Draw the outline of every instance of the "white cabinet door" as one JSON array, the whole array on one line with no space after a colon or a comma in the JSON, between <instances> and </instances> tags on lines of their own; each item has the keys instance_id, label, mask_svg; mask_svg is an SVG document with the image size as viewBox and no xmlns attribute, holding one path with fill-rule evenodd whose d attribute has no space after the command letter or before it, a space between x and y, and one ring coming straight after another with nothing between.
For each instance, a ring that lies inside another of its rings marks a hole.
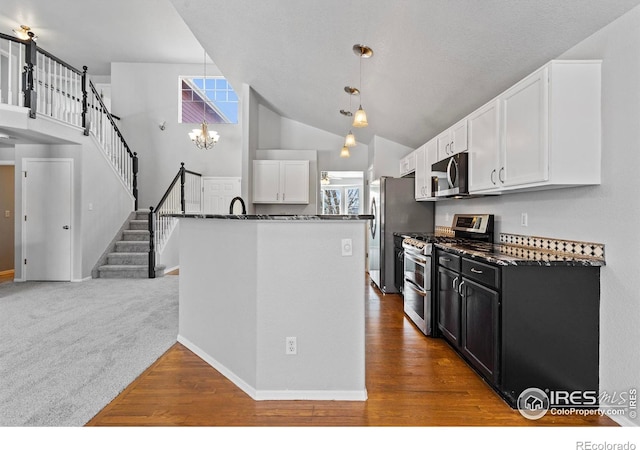
<instances>
[{"instance_id":1,"label":"white cabinet door","mask_svg":"<svg viewBox=\"0 0 640 450\"><path fill-rule=\"evenodd\" d=\"M254 160L253 165L253 203L276 203L280 202L280 161Z\"/></svg>"},{"instance_id":2,"label":"white cabinet door","mask_svg":"<svg viewBox=\"0 0 640 450\"><path fill-rule=\"evenodd\" d=\"M528 77L504 93L501 97L501 105L503 116L504 150L503 155L503 162L498 172L498 177L505 186L519 185L547 181L549 176L548 115L548 69L544 68Z\"/></svg>"},{"instance_id":3,"label":"white cabinet door","mask_svg":"<svg viewBox=\"0 0 640 450\"><path fill-rule=\"evenodd\" d=\"M450 132L451 136L452 143L450 148L451 154L456 154L468 150L468 126L467 119L463 119L452 127Z\"/></svg>"},{"instance_id":4,"label":"white cabinet door","mask_svg":"<svg viewBox=\"0 0 640 450\"><path fill-rule=\"evenodd\" d=\"M276 203L309 204L309 161L254 160L253 165L254 170L253 179L253 203Z\"/></svg>"},{"instance_id":5,"label":"white cabinet door","mask_svg":"<svg viewBox=\"0 0 640 450\"><path fill-rule=\"evenodd\" d=\"M309 165L308 161L282 161L280 173L281 175L281 201L284 203L295 203L300 204L309 203Z\"/></svg>"},{"instance_id":6,"label":"white cabinet door","mask_svg":"<svg viewBox=\"0 0 640 450\"><path fill-rule=\"evenodd\" d=\"M498 173L500 161L500 147L499 136L500 130L499 101L493 100L470 115L468 120L469 136L469 189L470 193L487 190L495 189L499 187Z\"/></svg>"},{"instance_id":7,"label":"white cabinet door","mask_svg":"<svg viewBox=\"0 0 640 450\"><path fill-rule=\"evenodd\" d=\"M399 167L400 171L400 177L404 176L413 172L415 172L416 168L416 156L415 151L401 158Z\"/></svg>"},{"instance_id":8,"label":"white cabinet door","mask_svg":"<svg viewBox=\"0 0 640 450\"><path fill-rule=\"evenodd\" d=\"M426 145L424 145L415 150L416 161L415 182L415 199L419 200L423 199L426 195L424 188L425 184L426 175L425 171L426 165Z\"/></svg>"},{"instance_id":9,"label":"white cabinet door","mask_svg":"<svg viewBox=\"0 0 640 450\"><path fill-rule=\"evenodd\" d=\"M437 156L438 162L446 158L451 155L451 139L450 128L436 137L437 147Z\"/></svg>"},{"instance_id":10,"label":"white cabinet door","mask_svg":"<svg viewBox=\"0 0 640 450\"><path fill-rule=\"evenodd\" d=\"M468 150L467 119L465 118L454 125L441 134L437 136L437 162L455 154Z\"/></svg>"}]
</instances>

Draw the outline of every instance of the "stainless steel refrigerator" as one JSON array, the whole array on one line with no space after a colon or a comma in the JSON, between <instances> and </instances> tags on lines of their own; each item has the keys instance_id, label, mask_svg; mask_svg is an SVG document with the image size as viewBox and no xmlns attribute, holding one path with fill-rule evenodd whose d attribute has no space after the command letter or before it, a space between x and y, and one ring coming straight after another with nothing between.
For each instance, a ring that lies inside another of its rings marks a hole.
<instances>
[{"instance_id":1,"label":"stainless steel refrigerator","mask_svg":"<svg viewBox=\"0 0 640 450\"><path fill-rule=\"evenodd\" d=\"M368 213L375 217L370 221L368 240L368 269L369 275L374 284L384 293L398 293L394 283L394 267L395 261L393 232L434 232L434 204L430 202L416 202L415 197L414 178L402 178L382 177L371 182L369 196L370 205Z\"/></svg>"}]
</instances>

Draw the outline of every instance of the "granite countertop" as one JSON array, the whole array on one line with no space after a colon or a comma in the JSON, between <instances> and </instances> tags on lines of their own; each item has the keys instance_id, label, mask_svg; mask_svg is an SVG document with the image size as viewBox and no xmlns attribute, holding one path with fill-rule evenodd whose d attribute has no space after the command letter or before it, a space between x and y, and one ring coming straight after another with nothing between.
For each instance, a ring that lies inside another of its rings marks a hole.
<instances>
[{"instance_id":1,"label":"granite countertop","mask_svg":"<svg viewBox=\"0 0 640 450\"><path fill-rule=\"evenodd\" d=\"M224 215L220 214L171 214L170 217L185 218L210 219L237 220L257 220L280 221L334 221L357 220L369 220L375 217L372 215L305 215L285 214L277 215L228 214Z\"/></svg>"},{"instance_id":2,"label":"granite countertop","mask_svg":"<svg viewBox=\"0 0 640 450\"><path fill-rule=\"evenodd\" d=\"M597 257L572 253L559 252L537 248L512 245L475 242L473 243L436 243L435 246L442 249L451 251L462 256L478 259L487 262L499 265L508 266L529 266L533 265L542 266L594 266L599 267L605 265L605 259Z\"/></svg>"}]
</instances>

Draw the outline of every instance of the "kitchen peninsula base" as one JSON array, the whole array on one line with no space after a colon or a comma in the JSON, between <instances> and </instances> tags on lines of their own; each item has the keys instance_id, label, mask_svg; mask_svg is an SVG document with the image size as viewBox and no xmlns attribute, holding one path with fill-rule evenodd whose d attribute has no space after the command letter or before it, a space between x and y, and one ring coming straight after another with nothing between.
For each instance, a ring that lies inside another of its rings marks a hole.
<instances>
[{"instance_id":1,"label":"kitchen peninsula base","mask_svg":"<svg viewBox=\"0 0 640 450\"><path fill-rule=\"evenodd\" d=\"M366 216L338 216L332 220L323 216L253 216L180 217L179 341L256 400L366 400L365 371L365 248ZM296 337L296 353L291 355L287 342L290 337ZM350 239L350 248L346 247L344 239Z\"/></svg>"}]
</instances>

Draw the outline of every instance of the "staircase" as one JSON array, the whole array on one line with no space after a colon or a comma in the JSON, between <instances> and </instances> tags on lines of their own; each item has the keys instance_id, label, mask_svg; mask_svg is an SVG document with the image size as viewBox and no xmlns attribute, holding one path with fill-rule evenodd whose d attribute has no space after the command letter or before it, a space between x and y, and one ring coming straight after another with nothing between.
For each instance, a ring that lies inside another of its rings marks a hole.
<instances>
[{"instance_id":1,"label":"staircase","mask_svg":"<svg viewBox=\"0 0 640 450\"><path fill-rule=\"evenodd\" d=\"M117 239L111 245L103 260L103 264L98 267L95 278L149 278L148 262L149 252L149 240L148 221L149 211L138 210L127 221ZM156 277L164 276L164 265L156 265L155 270Z\"/></svg>"}]
</instances>

